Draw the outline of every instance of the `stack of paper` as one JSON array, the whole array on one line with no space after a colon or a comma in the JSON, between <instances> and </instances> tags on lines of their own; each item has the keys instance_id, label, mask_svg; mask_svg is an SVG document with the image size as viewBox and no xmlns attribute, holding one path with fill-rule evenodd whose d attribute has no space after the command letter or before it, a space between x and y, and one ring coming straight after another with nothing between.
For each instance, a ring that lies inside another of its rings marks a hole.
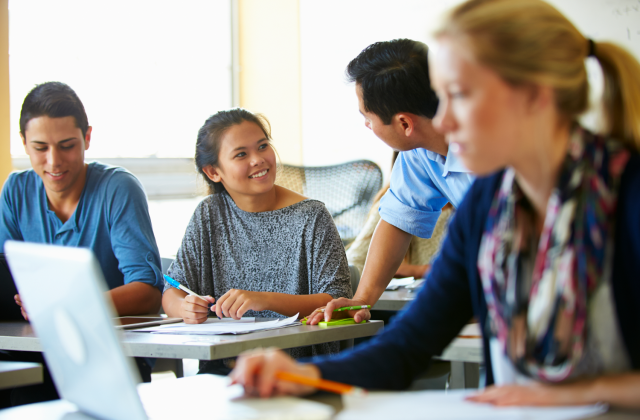
<instances>
[{"instance_id":1,"label":"stack of paper","mask_svg":"<svg viewBox=\"0 0 640 420\"><path fill-rule=\"evenodd\" d=\"M244 334L252 332L261 331L297 325L301 325L301 323L297 322L298 314L289 318L266 321L256 322L254 318L242 318L239 320L234 320L230 318L216 319L209 319L205 322L200 324L188 324L182 323L132 330L136 332L143 332L167 334L204 335L237 334Z\"/></svg>"},{"instance_id":2,"label":"stack of paper","mask_svg":"<svg viewBox=\"0 0 640 420\"><path fill-rule=\"evenodd\" d=\"M414 277L405 277L407 278L392 279L389 284L386 288L385 290L396 290L401 287L405 286L410 285L415 282Z\"/></svg>"}]
</instances>

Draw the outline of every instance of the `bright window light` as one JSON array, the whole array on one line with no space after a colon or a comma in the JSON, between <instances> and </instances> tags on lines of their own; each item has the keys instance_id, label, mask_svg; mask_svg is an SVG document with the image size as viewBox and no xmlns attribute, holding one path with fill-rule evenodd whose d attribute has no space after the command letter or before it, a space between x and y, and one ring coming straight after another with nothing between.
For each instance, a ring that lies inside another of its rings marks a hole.
<instances>
[{"instance_id":1,"label":"bright window light","mask_svg":"<svg viewBox=\"0 0 640 420\"><path fill-rule=\"evenodd\" d=\"M13 157L25 156L19 133L19 114L24 97L37 84L49 81L60 81L72 86L84 103L93 132L88 158L119 157L193 157L197 132L209 115L231 106L231 13L229 0L191 0L182 2L153 0L121 0L99 1L71 0L14 0L9 2L10 36L11 152Z\"/></svg>"}]
</instances>

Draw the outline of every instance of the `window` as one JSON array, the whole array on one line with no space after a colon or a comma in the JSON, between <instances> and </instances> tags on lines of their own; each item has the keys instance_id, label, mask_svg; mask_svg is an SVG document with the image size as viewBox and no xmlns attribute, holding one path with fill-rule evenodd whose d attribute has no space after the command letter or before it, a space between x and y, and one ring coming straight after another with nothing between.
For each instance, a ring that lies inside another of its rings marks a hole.
<instances>
[{"instance_id":1,"label":"window","mask_svg":"<svg viewBox=\"0 0 640 420\"><path fill-rule=\"evenodd\" d=\"M19 135L19 114L25 96L37 84L49 81L61 81L72 87L83 102L93 131L91 146L85 158L127 168L139 178L148 194L150 212L158 245L163 256L174 255L181 241L184 230L200 198L192 198L200 191L192 160L198 130L209 116L232 105L231 40L231 0L191 0L184 2L160 0L122 0L100 1L70 0L12 0L9 4L10 33L11 149L14 166L18 169L31 168Z\"/></svg>"},{"instance_id":2,"label":"window","mask_svg":"<svg viewBox=\"0 0 640 420\"><path fill-rule=\"evenodd\" d=\"M149 0L116 0L99 2L78 0L14 0L9 3L10 23L10 76L12 133L11 152L14 157L25 156L19 134L18 121L23 98L37 84L49 81L63 81L75 90L84 104L93 129L92 142L87 158L137 157L193 157L197 131L209 115L231 106L231 13L229 0L192 0L185 2Z\"/></svg>"}]
</instances>

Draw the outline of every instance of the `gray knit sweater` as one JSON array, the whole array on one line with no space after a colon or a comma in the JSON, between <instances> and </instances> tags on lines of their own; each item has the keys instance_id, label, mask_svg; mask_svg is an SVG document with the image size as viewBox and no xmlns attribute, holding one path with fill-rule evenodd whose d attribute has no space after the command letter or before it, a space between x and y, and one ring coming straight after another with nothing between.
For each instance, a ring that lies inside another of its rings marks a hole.
<instances>
[{"instance_id":1,"label":"gray knit sweater","mask_svg":"<svg viewBox=\"0 0 640 420\"><path fill-rule=\"evenodd\" d=\"M168 275L198 294L212 296L217 299L231 289L274 292L299 295L325 293L335 298L352 296L347 259L342 243L334 223L324 204L316 200L308 199L278 210L254 213L242 211L225 191L205 198L197 207L189 224L175 260L168 270ZM294 349L289 353L296 358L323 353L333 353L338 351L337 342L323 345ZM243 316L272 317L284 318L283 315L270 311L249 311ZM165 283L165 290L171 286Z\"/></svg>"}]
</instances>

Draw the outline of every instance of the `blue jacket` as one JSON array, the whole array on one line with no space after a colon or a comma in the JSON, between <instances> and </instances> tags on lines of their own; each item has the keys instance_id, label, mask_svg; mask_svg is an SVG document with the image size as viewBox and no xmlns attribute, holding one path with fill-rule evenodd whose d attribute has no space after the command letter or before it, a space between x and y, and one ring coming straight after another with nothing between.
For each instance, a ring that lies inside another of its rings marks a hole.
<instances>
[{"instance_id":1,"label":"blue jacket","mask_svg":"<svg viewBox=\"0 0 640 420\"><path fill-rule=\"evenodd\" d=\"M483 178L477 179L464 199L452 221L440 256L435 262L425 285L408 308L398 315L384 331L369 342L334 357L312 359L322 373L323 378L352 384L371 389L405 389L415 377L427 368L433 355L439 355L474 315L482 326L486 325L487 309L477 265L477 258L485 223L492 200L501 182L502 172ZM613 286L617 315L623 338L633 369L640 369L640 157L633 154L622 176L616 215ZM487 335L483 333L484 355L487 385L494 383Z\"/></svg>"}]
</instances>

